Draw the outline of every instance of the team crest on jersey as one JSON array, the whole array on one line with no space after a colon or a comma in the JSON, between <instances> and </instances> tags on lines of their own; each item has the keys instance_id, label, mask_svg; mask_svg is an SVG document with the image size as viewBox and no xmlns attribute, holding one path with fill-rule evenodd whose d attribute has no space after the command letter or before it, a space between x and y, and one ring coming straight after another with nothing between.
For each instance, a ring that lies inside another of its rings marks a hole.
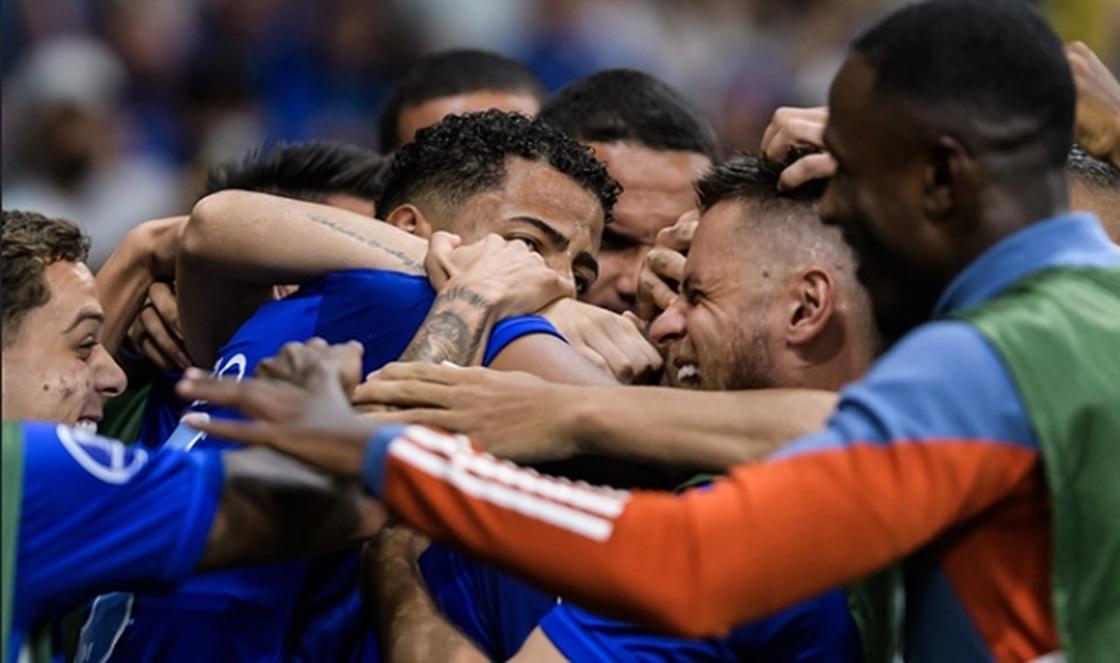
<instances>
[{"instance_id":1,"label":"team crest on jersey","mask_svg":"<svg viewBox=\"0 0 1120 663\"><path fill-rule=\"evenodd\" d=\"M148 459L148 453L142 448L127 447L119 442L98 436L80 429L59 425L56 430L58 440L76 462L91 475L105 482L113 484L122 484L128 481L141 469Z\"/></svg>"}]
</instances>

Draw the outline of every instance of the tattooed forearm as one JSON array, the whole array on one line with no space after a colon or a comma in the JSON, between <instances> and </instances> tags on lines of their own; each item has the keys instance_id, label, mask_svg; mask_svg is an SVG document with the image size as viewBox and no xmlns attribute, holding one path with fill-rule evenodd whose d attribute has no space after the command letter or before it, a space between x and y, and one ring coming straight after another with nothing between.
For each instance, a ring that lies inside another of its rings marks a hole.
<instances>
[{"instance_id":1,"label":"tattooed forearm","mask_svg":"<svg viewBox=\"0 0 1120 663\"><path fill-rule=\"evenodd\" d=\"M401 361L415 361L436 363L446 361L465 366L476 362L479 358L483 340L493 320L493 307L485 297L463 286L453 286L438 296L420 329L401 357Z\"/></svg>"},{"instance_id":2,"label":"tattooed forearm","mask_svg":"<svg viewBox=\"0 0 1120 663\"><path fill-rule=\"evenodd\" d=\"M344 235L398 259L403 267L422 272L425 266L404 252L384 245L373 238L367 237L317 214L308 214L309 218L312 222L328 228L340 234Z\"/></svg>"}]
</instances>

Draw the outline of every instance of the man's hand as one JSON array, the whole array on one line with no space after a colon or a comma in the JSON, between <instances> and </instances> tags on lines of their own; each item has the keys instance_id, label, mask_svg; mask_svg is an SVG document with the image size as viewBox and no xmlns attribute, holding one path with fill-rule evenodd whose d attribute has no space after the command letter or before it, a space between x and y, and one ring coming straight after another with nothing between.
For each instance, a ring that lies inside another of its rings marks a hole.
<instances>
[{"instance_id":1,"label":"man's hand","mask_svg":"<svg viewBox=\"0 0 1120 663\"><path fill-rule=\"evenodd\" d=\"M612 374L621 383L641 383L656 377L661 372L662 360L656 349L646 340L638 326L628 318L599 307L571 299L560 299L541 311L541 315L550 321L572 345L601 369Z\"/></svg>"},{"instance_id":2,"label":"man's hand","mask_svg":"<svg viewBox=\"0 0 1120 663\"><path fill-rule=\"evenodd\" d=\"M687 254L699 222L699 210L691 210L681 216L676 223L659 231L653 248L645 256L640 273L637 289L637 314L640 319L650 323L665 309L676 295L683 275Z\"/></svg>"},{"instance_id":3,"label":"man's hand","mask_svg":"<svg viewBox=\"0 0 1120 663\"><path fill-rule=\"evenodd\" d=\"M574 283L570 277L565 278L547 266L541 256L531 251L523 242L506 240L495 234L488 235L480 241L469 245L461 245L458 236L440 232L433 235L425 263L432 285L443 294L457 288L470 291L495 308L499 320L508 317L533 313L559 298L575 296Z\"/></svg>"},{"instance_id":4,"label":"man's hand","mask_svg":"<svg viewBox=\"0 0 1120 663\"><path fill-rule=\"evenodd\" d=\"M171 283L156 280L149 288L146 301L139 314L133 322L129 335L134 347L143 354L154 364L165 371L174 368L184 370L192 365L186 351L179 319L178 303Z\"/></svg>"},{"instance_id":5,"label":"man's hand","mask_svg":"<svg viewBox=\"0 0 1120 663\"><path fill-rule=\"evenodd\" d=\"M1075 141L1094 157L1111 162L1120 168L1120 83L1092 50L1082 42L1073 42L1064 49L1073 75L1077 93L1075 132Z\"/></svg>"},{"instance_id":6,"label":"man's hand","mask_svg":"<svg viewBox=\"0 0 1120 663\"><path fill-rule=\"evenodd\" d=\"M779 182L779 190L793 190L810 180L828 178L835 174L837 165L835 160L825 149L823 135L828 119L828 109L824 107L808 108L783 107L776 110L764 133L761 150L765 157L777 163L784 163L790 158L792 151L802 149L821 150L797 159L783 170Z\"/></svg>"},{"instance_id":7,"label":"man's hand","mask_svg":"<svg viewBox=\"0 0 1120 663\"><path fill-rule=\"evenodd\" d=\"M210 377L197 369L189 369L177 387L180 396L189 400L205 400L221 406L236 408L254 420L250 422L208 419L187 415L186 422L194 428L212 435L243 443L270 446L282 452L333 472L348 476L358 476L367 441L377 429L377 424L357 416L350 406L348 395L360 379L362 346L355 342L330 347L322 339L313 339L306 344L288 343L276 357L261 362L253 379L238 382Z\"/></svg>"},{"instance_id":8,"label":"man's hand","mask_svg":"<svg viewBox=\"0 0 1120 663\"><path fill-rule=\"evenodd\" d=\"M578 453L577 444L567 427L572 415L573 398L580 393L579 388L549 382L525 373L418 363L395 363L387 365L354 391L353 398L357 405L388 405L407 409L377 415L377 420L426 424L466 434L483 449L497 456L523 462L532 462L567 458Z\"/></svg>"}]
</instances>

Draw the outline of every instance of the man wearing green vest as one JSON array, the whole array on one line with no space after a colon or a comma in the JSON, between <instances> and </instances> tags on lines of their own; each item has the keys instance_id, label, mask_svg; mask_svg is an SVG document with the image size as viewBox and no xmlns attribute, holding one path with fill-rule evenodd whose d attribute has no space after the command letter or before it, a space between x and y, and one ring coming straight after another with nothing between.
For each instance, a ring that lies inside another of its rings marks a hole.
<instances>
[{"instance_id":1,"label":"man wearing green vest","mask_svg":"<svg viewBox=\"0 0 1120 663\"><path fill-rule=\"evenodd\" d=\"M901 651L908 660L1029 661L1062 650L1070 661L1113 661L1120 645L1120 350L1120 253L1091 214L1069 213L1064 167L1074 124L1074 86L1058 37L1028 3L1010 0L934 0L899 9L861 36L832 84L824 142L829 151L792 166L791 180L813 170L832 177L820 209L823 219L838 224L860 257L859 279L868 287L880 328L897 341L861 381L847 388L825 430L793 443L759 465L736 467L709 489L679 496L588 488L525 472L478 452L464 439L420 427L370 426L360 433L336 408L343 395L326 370L299 375L302 385L270 380L233 385L193 375L179 387L183 395L241 405L261 417L260 394L282 390L301 405L296 433L285 424L198 423L217 435L266 443L345 475L361 475L366 491L423 533L506 567L575 603L678 633L710 636L792 604L829 586L855 581L900 561L905 590Z\"/></svg>"},{"instance_id":2,"label":"man wearing green vest","mask_svg":"<svg viewBox=\"0 0 1120 663\"><path fill-rule=\"evenodd\" d=\"M105 401L124 387L124 376L100 343L104 312L94 293L94 280L84 262L90 244L75 224L34 213L4 210L0 232L4 291L3 314L2 479L3 663L14 661L24 651L41 661L52 654L52 622L82 601L107 590L169 587L196 571L301 556L344 543L378 527L381 513L348 484L330 480L274 453L257 450L229 453L150 452L93 434Z\"/></svg>"}]
</instances>

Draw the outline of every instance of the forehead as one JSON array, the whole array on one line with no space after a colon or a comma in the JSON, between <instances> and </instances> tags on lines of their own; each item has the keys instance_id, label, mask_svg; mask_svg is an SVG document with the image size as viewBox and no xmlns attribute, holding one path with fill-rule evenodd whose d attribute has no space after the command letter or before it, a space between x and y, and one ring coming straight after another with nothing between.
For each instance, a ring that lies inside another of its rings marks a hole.
<instances>
[{"instance_id":1,"label":"forehead","mask_svg":"<svg viewBox=\"0 0 1120 663\"><path fill-rule=\"evenodd\" d=\"M632 234L648 235L651 243L658 230L675 222L685 212L696 205L693 184L712 164L705 154L675 150L657 150L631 143L621 142L613 143L591 142L595 155L607 167L608 171L622 186L623 190L613 210L612 228Z\"/></svg>"},{"instance_id":2,"label":"forehead","mask_svg":"<svg viewBox=\"0 0 1120 663\"><path fill-rule=\"evenodd\" d=\"M757 224L749 223L749 215L759 213L754 205L738 200L725 200L715 205L701 216L686 262L686 275L695 278L731 271L738 273L748 264L752 262L766 250L766 237Z\"/></svg>"},{"instance_id":3,"label":"forehead","mask_svg":"<svg viewBox=\"0 0 1120 663\"><path fill-rule=\"evenodd\" d=\"M85 264L65 261L51 263L43 272L50 292L50 298L44 306L28 315L27 321L37 320L41 323L56 326L60 325L63 330L81 313L92 312L99 313L103 310L96 297L93 275Z\"/></svg>"},{"instance_id":4,"label":"forehead","mask_svg":"<svg viewBox=\"0 0 1120 663\"><path fill-rule=\"evenodd\" d=\"M596 245L604 223L604 214L598 198L570 177L546 163L514 157L507 161L505 183L501 189L484 192L473 197L463 206L464 210L470 209L474 214L484 214L483 223L490 219L495 223L518 217L530 217L544 221L569 239L587 239L590 243L593 238Z\"/></svg>"}]
</instances>

